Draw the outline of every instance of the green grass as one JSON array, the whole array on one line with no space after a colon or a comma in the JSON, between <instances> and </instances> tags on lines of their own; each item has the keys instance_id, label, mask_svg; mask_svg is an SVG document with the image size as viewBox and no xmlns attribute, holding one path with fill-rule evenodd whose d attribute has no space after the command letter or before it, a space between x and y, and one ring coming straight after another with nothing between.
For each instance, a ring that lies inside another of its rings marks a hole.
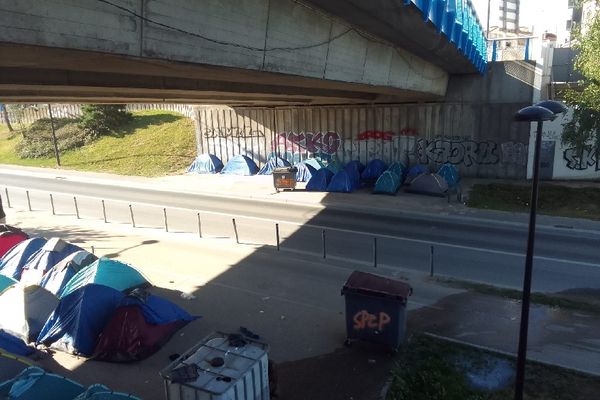
<instances>
[{"instance_id":1,"label":"green grass","mask_svg":"<svg viewBox=\"0 0 600 400\"><path fill-rule=\"evenodd\" d=\"M392 373L392 381L386 400L512 400L514 388L510 381L506 387L494 392L485 392L476 390L470 387L465 376L466 372L486 371L492 360L508 360L514 367L514 359L482 351L474 348L439 340L426 336L418 336L411 339L399 354L398 362ZM600 390L600 382L597 378L558 368L532 362L528 362L526 369L524 398L528 400L595 400Z\"/></svg>"},{"instance_id":2,"label":"green grass","mask_svg":"<svg viewBox=\"0 0 600 400\"><path fill-rule=\"evenodd\" d=\"M134 114L133 120L121 129L80 148L63 152L61 156L62 168L86 171L101 172L152 177L181 172L192 162L195 156L195 142L193 126L191 120L178 114L159 111L148 111ZM21 137L17 131L10 135L5 126L0 124L0 163L40 167L56 167L55 158L22 159L17 156L15 148Z\"/></svg>"},{"instance_id":3,"label":"green grass","mask_svg":"<svg viewBox=\"0 0 600 400\"><path fill-rule=\"evenodd\" d=\"M600 220L600 189L592 187L569 187L556 184L540 184L538 213L542 214L558 216ZM531 193L530 185L508 184L495 184L477 184L473 186L469 196L468 206L476 208L516 212L528 212Z\"/></svg>"}]
</instances>

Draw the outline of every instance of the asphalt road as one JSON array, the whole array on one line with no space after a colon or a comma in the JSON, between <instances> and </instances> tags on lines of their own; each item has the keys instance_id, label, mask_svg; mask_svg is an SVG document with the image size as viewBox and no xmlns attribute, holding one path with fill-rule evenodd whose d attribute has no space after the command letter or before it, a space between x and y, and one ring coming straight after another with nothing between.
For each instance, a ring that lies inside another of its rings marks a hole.
<instances>
[{"instance_id":1,"label":"asphalt road","mask_svg":"<svg viewBox=\"0 0 600 400\"><path fill-rule=\"evenodd\" d=\"M376 246L377 265L396 266L426 272L431 269L431 246L433 246L433 265L435 273L511 287L521 287L524 255L527 232L525 225L503 223L491 220L463 220L433 215L412 216L388 210L376 212L329 207L325 209L310 205L268 202L197 194L178 193L133 186L128 187L80 182L53 177L29 176L0 171L1 186L8 188L11 202L20 207L28 207L26 193L28 189L32 209L51 210L50 192L56 214L75 214L75 195L81 218L106 218L109 223L132 223L132 213L135 226L165 228L172 232L202 232L203 236L230 238L235 236L232 221L234 217L240 242L275 246L276 242L275 223L279 224L281 248L291 251L322 254L325 240L326 257L355 260L373 265ZM600 232L540 227L536 237L536 253L533 290L553 292L577 288L600 288Z\"/></svg>"}]
</instances>

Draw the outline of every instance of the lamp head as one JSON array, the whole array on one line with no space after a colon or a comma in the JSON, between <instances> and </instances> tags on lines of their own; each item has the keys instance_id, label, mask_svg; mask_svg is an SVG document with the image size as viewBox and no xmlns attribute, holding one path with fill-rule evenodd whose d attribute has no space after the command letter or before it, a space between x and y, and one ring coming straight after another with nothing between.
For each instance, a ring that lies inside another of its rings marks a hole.
<instances>
[{"instance_id":1,"label":"lamp head","mask_svg":"<svg viewBox=\"0 0 600 400\"><path fill-rule=\"evenodd\" d=\"M549 110L555 114L565 113L567 112L567 108L563 103L556 101L550 100L546 100L536 104L536 106L542 107L545 108Z\"/></svg>"},{"instance_id":2,"label":"lamp head","mask_svg":"<svg viewBox=\"0 0 600 400\"><path fill-rule=\"evenodd\" d=\"M520 122L536 122L555 120L555 114L547 108L538 106L535 106L529 106L522 109L517 112L514 117L514 120Z\"/></svg>"}]
</instances>

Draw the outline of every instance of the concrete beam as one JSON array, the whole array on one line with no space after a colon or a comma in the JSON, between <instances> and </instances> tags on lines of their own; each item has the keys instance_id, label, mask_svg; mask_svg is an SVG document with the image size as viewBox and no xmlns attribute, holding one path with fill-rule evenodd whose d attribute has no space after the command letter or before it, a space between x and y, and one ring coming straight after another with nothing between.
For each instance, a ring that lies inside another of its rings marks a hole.
<instances>
[{"instance_id":1,"label":"concrete beam","mask_svg":"<svg viewBox=\"0 0 600 400\"><path fill-rule=\"evenodd\" d=\"M390 91L407 91L410 98L420 91L422 99L444 96L449 76L444 70L417 56L358 30L349 23L292 0L166 0L47 0L41 3L34 0L0 0L0 39L6 43L18 44L12 53L0 53L0 60L11 59L13 68L29 66L13 60L26 46L36 46L57 49L81 50L91 58L62 69L73 70L96 70L102 66L89 64L107 61L98 54L110 54L137 60L138 67L158 67L160 74L139 68L134 75L165 76L162 64L156 65L154 61L167 61L199 66L203 71L211 70L212 75L227 75L226 82L233 82L232 70L239 71L238 81L245 81L254 74L261 74L261 81L268 80L263 74L272 74L274 82L291 78L301 80L300 86L323 88L316 80L337 85L341 83L357 85L387 96ZM61 69L49 64L48 69Z\"/></svg>"}]
</instances>

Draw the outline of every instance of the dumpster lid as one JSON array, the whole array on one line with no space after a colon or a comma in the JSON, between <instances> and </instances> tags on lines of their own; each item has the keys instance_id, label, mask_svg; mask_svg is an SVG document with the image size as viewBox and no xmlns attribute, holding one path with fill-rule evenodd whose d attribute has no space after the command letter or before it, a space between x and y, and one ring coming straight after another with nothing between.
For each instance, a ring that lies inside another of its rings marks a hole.
<instances>
[{"instance_id":1,"label":"dumpster lid","mask_svg":"<svg viewBox=\"0 0 600 400\"><path fill-rule=\"evenodd\" d=\"M288 166L290 167L277 167L273 169L273 172L278 173L285 173L296 172L298 171L297 167L293 166Z\"/></svg>"},{"instance_id":2,"label":"dumpster lid","mask_svg":"<svg viewBox=\"0 0 600 400\"><path fill-rule=\"evenodd\" d=\"M350 276L342 289L342 295L349 293L355 293L364 294L381 297L388 297L397 299L406 300L412 293L412 287L404 282L360 271L354 271Z\"/></svg>"}]
</instances>

